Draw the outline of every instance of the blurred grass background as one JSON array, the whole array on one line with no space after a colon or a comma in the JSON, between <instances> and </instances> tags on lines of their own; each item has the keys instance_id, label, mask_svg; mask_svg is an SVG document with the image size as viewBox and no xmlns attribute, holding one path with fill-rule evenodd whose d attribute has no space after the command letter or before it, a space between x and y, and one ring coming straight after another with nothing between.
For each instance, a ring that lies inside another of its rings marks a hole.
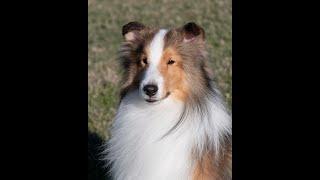
<instances>
[{"instance_id":1,"label":"blurred grass background","mask_svg":"<svg viewBox=\"0 0 320 180\"><path fill-rule=\"evenodd\" d=\"M203 27L206 33L208 51L210 55L210 61L214 74L214 78L231 108L232 104L232 24L232 7L232 0L204 0L200 1L184 0L97 0L88 0L88 58L88 179L103 179L104 170L101 167L102 163L98 159L99 147L103 141L107 139L113 118L118 104L120 72L117 60L117 53L122 41L122 26L131 21L137 21L149 26L165 28L172 28L181 26L188 22L192 21Z\"/></svg>"}]
</instances>

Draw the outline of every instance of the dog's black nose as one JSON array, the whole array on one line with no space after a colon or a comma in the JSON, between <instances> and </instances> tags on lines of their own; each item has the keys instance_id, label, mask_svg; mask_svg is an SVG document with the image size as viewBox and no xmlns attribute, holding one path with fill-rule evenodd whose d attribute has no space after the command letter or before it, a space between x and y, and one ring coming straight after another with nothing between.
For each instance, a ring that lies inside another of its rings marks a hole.
<instances>
[{"instance_id":1,"label":"dog's black nose","mask_svg":"<svg viewBox=\"0 0 320 180\"><path fill-rule=\"evenodd\" d=\"M145 85L143 89L145 93L145 94L149 96L150 97L154 96L157 92L158 91L158 87L155 85L146 85L146 87Z\"/></svg>"}]
</instances>

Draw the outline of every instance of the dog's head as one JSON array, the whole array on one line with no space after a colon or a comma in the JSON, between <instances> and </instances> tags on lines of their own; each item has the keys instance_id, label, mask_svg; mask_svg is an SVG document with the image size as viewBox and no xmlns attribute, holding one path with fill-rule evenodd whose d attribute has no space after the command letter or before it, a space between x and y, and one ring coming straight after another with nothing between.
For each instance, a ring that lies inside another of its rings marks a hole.
<instances>
[{"instance_id":1,"label":"dog's head","mask_svg":"<svg viewBox=\"0 0 320 180\"><path fill-rule=\"evenodd\" d=\"M120 58L124 72L122 91L123 97L128 91L138 89L142 98L146 101L150 103L156 102L164 99L169 96L179 100L183 100L187 97L191 87L191 81L201 81L202 73L205 64L206 54L204 45L205 37L204 29L192 22L188 23L181 27L169 30L163 29L151 28L137 22L131 22L123 26L122 33L124 41L120 51Z\"/></svg>"}]
</instances>

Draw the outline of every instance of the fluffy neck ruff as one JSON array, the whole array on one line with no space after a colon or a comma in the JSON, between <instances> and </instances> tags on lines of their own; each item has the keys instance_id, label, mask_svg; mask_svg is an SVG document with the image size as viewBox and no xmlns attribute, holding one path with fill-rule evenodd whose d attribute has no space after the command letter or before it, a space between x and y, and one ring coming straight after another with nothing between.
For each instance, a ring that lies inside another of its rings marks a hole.
<instances>
[{"instance_id":1,"label":"fluffy neck ruff","mask_svg":"<svg viewBox=\"0 0 320 180\"><path fill-rule=\"evenodd\" d=\"M110 139L107 144L106 154L107 162L112 164L112 173L116 179L190 179L196 162L200 159L208 152L214 152L215 159L218 160L226 145L231 143L231 117L224 105L219 91L214 88L215 84L211 83L207 86L206 94L201 97L199 95L191 98L186 102L176 101L170 98L170 96L158 104L150 105L140 98L137 91L128 92L122 100L115 118Z\"/></svg>"}]
</instances>

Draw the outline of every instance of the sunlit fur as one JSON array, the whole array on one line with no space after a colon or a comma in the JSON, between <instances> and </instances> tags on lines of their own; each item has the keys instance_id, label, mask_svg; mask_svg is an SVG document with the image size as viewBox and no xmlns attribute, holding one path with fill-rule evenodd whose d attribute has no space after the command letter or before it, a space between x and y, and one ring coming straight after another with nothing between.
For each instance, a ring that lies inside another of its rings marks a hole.
<instances>
[{"instance_id":1,"label":"sunlit fur","mask_svg":"<svg viewBox=\"0 0 320 180\"><path fill-rule=\"evenodd\" d=\"M203 29L193 23L174 29L168 30L152 28L136 23L129 24L123 29L124 41L120 51L120 61L124 71L122 84L121 101L113 125L110 139L106 144L106 161L111 167L111 173L116 180L138 179L143 180L198 180L231 179L231 159L232 145L231 114L224 104L222 96L207 71L208 56L205 47L205 35ZM159 89L155 95L150 97L145 94L143 87L148 84L155 84ZM171 59L175 63L168 63Z\"/></svg>"}]
</instances>

